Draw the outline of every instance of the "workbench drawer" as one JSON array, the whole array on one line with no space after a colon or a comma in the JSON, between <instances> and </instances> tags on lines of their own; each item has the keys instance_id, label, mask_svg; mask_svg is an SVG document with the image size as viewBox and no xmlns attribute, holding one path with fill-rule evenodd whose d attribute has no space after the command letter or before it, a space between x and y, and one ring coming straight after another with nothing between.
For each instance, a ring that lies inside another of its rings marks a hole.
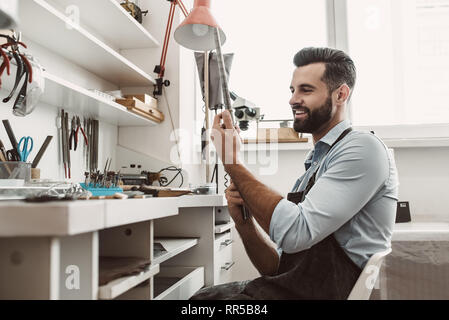
<instances>
[{"instance_id":1,"label":"workbench drawer","mask_svg":"<svg viewBox=\"0 0 449 320\"><path fill-rule=\"evenodd\" d=\"M215 236L214 247L214 251L217 255L217 253L231 245L232 245L233 242L231 230L228 230L227 232L220 234L216 234Z\"/></svg>"},{"instance_id":2,"label":"workbench drawer","mask_svg":"<svg viewBox=\"0 0 449 320\"><path fill-rule=\"evenodd\" d=\"M215 252L214 265L214 284L217 285L225 283L230 282L232 277L232 269L235 263L233 260L232 251L232 245L228 245L221 250Z\"/></svg>"},{"instance_id":3,"label":"workbench drawer","mask_svg":"<svg viewBox=\"0 0 449 320\"><path fill-rule=\"evenodd\" d=\"M154 300L188 300L200 289L204 286L204 267L161 267L160 273L154 277Z\"/></svg>"}]
</instances>

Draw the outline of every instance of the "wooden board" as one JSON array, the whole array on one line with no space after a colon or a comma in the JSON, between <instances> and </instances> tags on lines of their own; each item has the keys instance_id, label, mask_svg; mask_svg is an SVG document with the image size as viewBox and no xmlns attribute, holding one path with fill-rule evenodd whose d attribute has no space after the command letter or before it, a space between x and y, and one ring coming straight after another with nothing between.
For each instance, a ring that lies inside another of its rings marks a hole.
<instances>
[{"instance_id":1,"label":"wooden board","mask_svg":"<svg viewBox=\"0 0 449 320\"><path fill-rule=\"evenodd\" d=\"M273 129L259 129L258 134L258 139L245 139L244 142L245 144L262 143L307 143L309 138L301 138L298 133L293 130L295 129L289 128L275 128ZM273 137L273 139L270 138Z\"/></svg>"},{"instance_id":2,"label":"wooden board","mask_svg":"<svg viewBox=\"0 0 449 320\"><path fill-rule=\"evenodd\" d=\"M151 120L155 122L160 123L162 122L162 120L153 116L150 114L134 108L128 108L128 112L129 111L133 113L141 116L147 119Z\"/></svg>"},{"instance_id":3,"label":"wooden board","mask_svg":"<svg viewBox=\"0 0 449 320\"><path fill-rule=\"evenodd\" d=\"M162 122L165 118L163 113L159 110L155 108L150 105L144 103L138 99L133 97L134 98L128 99L116 99L116 102L121 105L125 106L128 110L136 110L144 113L149 115L154 118L160 120L157 122Z\"/></svg>"},{"instance_id":4,"label":"wooden board","mask_svg":"<svg viewBox=\"0 0 449 320\"><path fill-rule=\"evenodd\" d=\"M158 105L158 100L149 95L145 94L131 94L129 95L124 95L124 98L128 99L132 99L135 98L148 105L153 108L157 109Z\"/></svg>"}]
</instances>

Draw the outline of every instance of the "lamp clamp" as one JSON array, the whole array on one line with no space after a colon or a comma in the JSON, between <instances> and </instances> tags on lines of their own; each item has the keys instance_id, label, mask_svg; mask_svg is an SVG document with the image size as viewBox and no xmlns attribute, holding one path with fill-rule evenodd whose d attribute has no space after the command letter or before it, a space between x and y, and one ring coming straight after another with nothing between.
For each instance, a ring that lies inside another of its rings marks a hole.
<instances>
[{"instance_id":1,"label":"lamp clamp","mask_svg":"<svg viewBox=\"0 0 449 320\"><path fill-rule=\"evenodd\" d=\"M154 86L153 96L158 96L162 95L162 92L163 86L168 87L169 87L171 83L170 82L169 80L165 80L165 82L163 78L158 78L156 79L156 83Z\"/></svg>"}]
</instances>

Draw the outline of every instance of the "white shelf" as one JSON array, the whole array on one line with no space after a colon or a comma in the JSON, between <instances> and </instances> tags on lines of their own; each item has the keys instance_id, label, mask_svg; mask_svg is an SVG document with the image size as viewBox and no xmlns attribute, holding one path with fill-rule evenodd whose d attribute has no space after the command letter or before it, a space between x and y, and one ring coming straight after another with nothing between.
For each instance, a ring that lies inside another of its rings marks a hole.
<instances>
[{"instance_id":1,"label":"white shelf","mask_svg":"<svg viewBox=\"0 0 449 320\"><path fill-rule=\"evenodd\" d=\"M110 124L120 126L157 126L156 122L150 120L134 114L130 112L123 106L112 101L99 96L93 92L47 73L45 73L46 83L45 93L42 98L42 102L59 107L64 107L66 111L70 111L85 116L89 116Z\"/></svg>"},{"instance_id":2,"label":"white shelf","mask_svg":"<svg viewBox=\"0 0 449 320\"><path fill-rule=\"evenodd\" d=\"M220 224L215 225L215 234L220 234L225 232L229 230L235 226L235 223L233 222L228 222L230 223Z\"/></svg>"},{"instance_id":3,"label":"white shelf","mask_svg":"<svg viewBox=\"0 0 449 320\"><path fill-rule=\"evenodd\" d=\"M128 49L134 49L155 48L159 47L159 42L139 23L115 0L53 0L64 9L74 4L78 7L81 14L81 22L90 28L114 47L119 50ZM152 19L151 14L146 19Z\"/></svg>"},{"instance_id":4,"label":"white shelf","mask_svg":"<svg viewBox=\"0 0 449 320\"><path fill-rule=\"evenodd\" d=\"M153 243L161 243L164 248L167 251L161 255L157 257L155 256L152 261L152 264L160 264L177 255L193 247L198 244L198 238L183 239L161 238L155 238Z\"/></svg>"},{"instance_id":5,"label":"white shelf","mask_svg":"<svg viewBox=\"0 0 449 320\"><path fill-rule=\"evenodd\" d=\"M155 297L154 300L188 300L200 289L204 286L204 267L200 267L196 268L192 267L167 267L160 270L160 273L154 277L154 293Z\"/></svg>"},{"instance_id":6,"label":"white shelf","mask_svg":"<svg viewBox=\"0 0 449 320\"><path fill-rule=\"evenodd\" d=\"M43 0L28 0L26 1L19 1L19 8L20 30L27 37L63 57L73 62L83 68L112 83L123 87L138 86L148 86L155 83L153 78L80 26L73 25L73 22L62 13ZM101 11L95 14L104 15Z\"/></svg>"},{"instance_id":7,"label":"white shelf","mask_svg":"<svg viewBox=\"0 0 449 320\"><path fill-rule=\"evenodd\" d=\"M103 122L118 126L156 126L157 123L134 114L130 112L124 107L112 101L99 96L93 92L69 82L51 74L44 72L45 82L45 91L40 99L40 103L44 103L55 107L62 108L66 111L82 116L94 118ZM6 96L13 87L13 83L15 79L16 67L12 65L11 75L7 77L6 72L3 76L2 96ZM14 96L13 101L16 101Z\"/></svg>"},{"instance_id":8,"label":"white shelf","mask_svg":"<svg viewBox=\"0 0 449 320\"><path fill-rule=\"evenodd\" d=\"M380 138L383 140L387 147L396 149L399 148L426 148L449 147L449 138L430 138L414 139L410 138L404 139L392 139ZM277 143L267 144L263 143L255 144L245 144L242 148L244 152L254 152L259 151L263 152L276 151L308 151L314 148L312 141L307 143Z\"/></svg>"},{"instance_id":9,"label":"white shelf","mask_svg":"<svg viewBox=\"0 0 449 320\"><path fill-rule=\"evenodd\" d=\"M150 278L156 274L160 271L159 265L150 265L149 269L137 275L123 277L112 281L103 286L99 287L98 294L98 299L105 300L109 300L114 299L124 293L137 286Z\"/></svg>"}]
</instances>

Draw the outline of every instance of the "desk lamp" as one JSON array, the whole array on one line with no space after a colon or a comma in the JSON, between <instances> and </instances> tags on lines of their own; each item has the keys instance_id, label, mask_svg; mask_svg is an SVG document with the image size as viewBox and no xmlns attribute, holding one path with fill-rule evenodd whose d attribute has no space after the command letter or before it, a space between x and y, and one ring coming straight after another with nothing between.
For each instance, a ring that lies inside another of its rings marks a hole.
<instances>
[{"instance_id":1,"label":"desk lamp","mask_svg":"<svg viewBox=\"0 0 449 320\"><path fill-rule=\"evenodd\" d=\"M226 40L226 36L216 21L211 12L210 7L210 0L195 0L193 9L186 19L183 21L175 31L174 36L175 40L182 46L191 50L204 51L210 51L216 49L217 53L220 77L222 88L225 108L230 111L233 120L232 106L230 94L228 86L228 81L221 47Z\"/></svg>"},{"instance_id":2,"label":"desk lamp","mask_svg":"<svg viewBox=\"0 0 449 320\"><path fill-rule=\"evenodd\" d=\"M216 21L211 12L210 7L210 0L195 0L193 9L185 20L179 26L175 31L174 36L175 40L182 46L191 50L204 51L210 51L216 49L217 53L220 78L223 94L225 109L230 111L232 122L234 123L232 108L231 98L228 85L228 81L221 47L226 40L226 36ZM243 216L245 220L248 219L249 215L245 207L243 207Z\"/></svg>"},{"instance_id":3,"label":"desk lamp","mask_svg":"<svg viewBox=\"0 0 449 320\"><path fill-rule=\"evenodd\" d=\"M18 7L18 1L16 0L0 0L0 29L10 29L15 27L17 23Z\"/></svg>"}]
</instances>

